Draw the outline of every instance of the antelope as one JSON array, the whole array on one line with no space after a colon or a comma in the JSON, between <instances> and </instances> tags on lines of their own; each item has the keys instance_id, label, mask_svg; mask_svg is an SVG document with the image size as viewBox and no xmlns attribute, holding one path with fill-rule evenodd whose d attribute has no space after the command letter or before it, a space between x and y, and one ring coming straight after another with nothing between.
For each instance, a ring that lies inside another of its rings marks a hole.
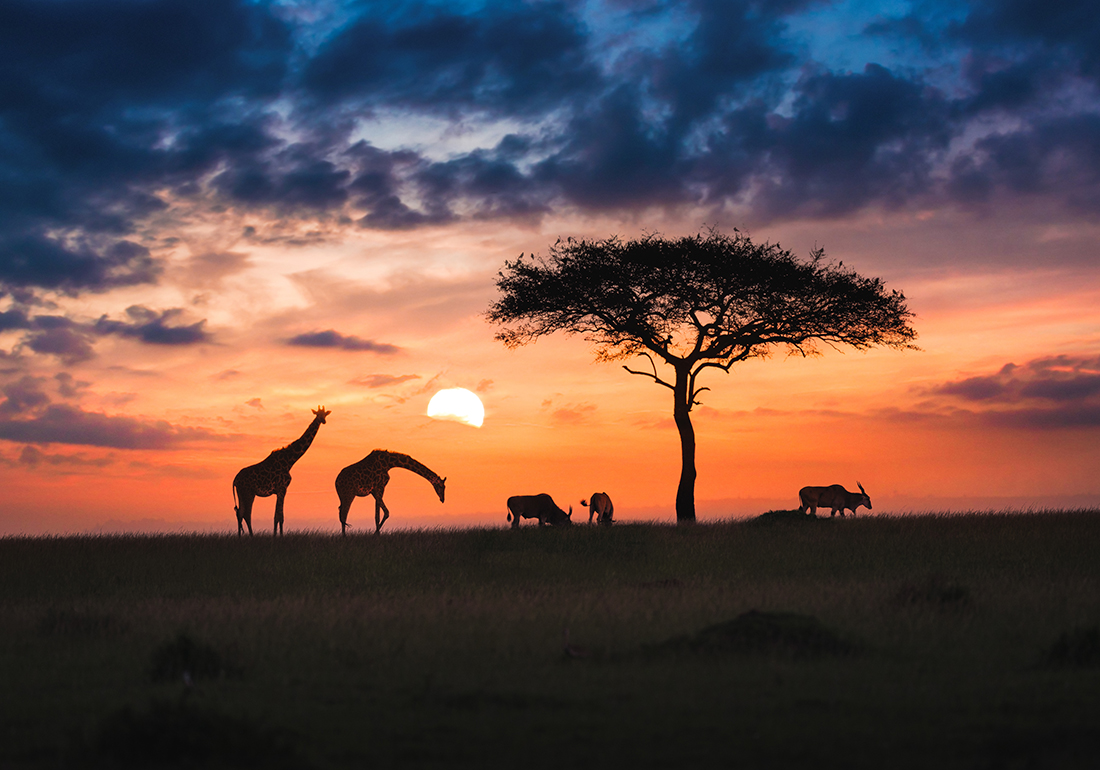
<instances>
[{"instance_id":1,"label":"antelope","mask_svg":"<svg viewBox=\"0 0 1100 770\"><path fill-rule=\"evenodd\" d=\"M838 510L843 518L846 509L852 510L854 516L858 507L862 505L872 510L871 500L861 484L857 482L860 492L856 493L847 491L842 485L836 484L826 487L809 486L802 488L799 492L800 504L799 511L805 514L808 508L810 515L815 515L818 507L831 508L831 516L835 516Z\"/></svg>"},{"instance_id":2,"label":"antelope","mask_svg":"<svg viewBox=\"0 0 1100 770\"><path fill-rule=\"evenodd\" d=\"M609 496L605 493L601 492L591 494L589 500L581 500L581 505L589 508L589 525L591 523L594 515L598 525L611 526L613 517L613 505Z\"/></svg>"}]
</instances>

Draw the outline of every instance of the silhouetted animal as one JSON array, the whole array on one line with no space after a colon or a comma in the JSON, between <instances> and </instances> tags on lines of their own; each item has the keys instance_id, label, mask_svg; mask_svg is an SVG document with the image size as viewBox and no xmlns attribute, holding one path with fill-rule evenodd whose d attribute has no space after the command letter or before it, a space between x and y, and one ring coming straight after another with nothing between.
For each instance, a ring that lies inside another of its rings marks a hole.
<instances>
[{"instance_id":1,"label":"silhouetted animal","mask_svg":"<svg viewBox=\"0 0 1100 770\"><path fill-rule=\"evenodd\" d=\"M291 480L290 469L310 446L321 424L325 424L327 416L331 413L322 406L311 412L316 416L301 437L285 447L273 451L261 462L241 469L233 480L234 498L240 502L234 504L238 523L238 535L242 535L245 523L252 536L251 514L254 498L276 495L274 521L275 535L283 534L283 513L284 499Z\"/></svg>"},{"instance_id":2,"label":"silhouetted animal","mask_svg":"<svg viewBox=\"0 0 1100 770\"><path fill-rule=\"evenodd\" d=\"M859 505L866 506L870 511L872 508L871 501L861 484L857 483L861 492L857 493L847 491L842 485L836 484L826 487L816 487L810 486L802 488L799 493L800 501L800 511L805 513L808 508L811 515L815 515L818 507L831 508L831 516L835 516L838 510L844 516L845 509L851 509L854 516Z\"/></svg>"},{"instance_id":3,"label":"silhouetted animal","mask_svg":"<svg viewBox=\"0 0 1100 770\"><path fill-rule=\"evenodd\" d=\"M597 524L605 526L611 526L613 518L613 505L609 496L606 493L598 492L592 494L588 501L581 499L581 505L589 508L589 524L592 523L593 516L596 516Z\"/></svg>"},{"instance_id":4,"label":"silhouetted animal","mask_svg":"<svg viewBox=\"0 0 1100 770\"><path fill-rule=\"evenodd\" d=\"M376 449L360 461L341 470L337 477L335 485L339 500L339 516L342 527L342 534L346 534L348 512L355 497L373 495L375 503L376 534L389 516L389 512L383 500L384 491L389 479L389 470L393 468L404 468L423 477L431 483L442 503L444 499L446 479L441 477L408 455Z\"/></svg>"},{"instance_id":5,"label":"silhouetted animal","mask_svg":"<svg viewBox=\"0 0 1100 770\"><path fill-rule=\"evenodd\" d=\"M560 509L548 494L544 493L538 495L514 496L507 499L507 506L509 513L506 519L512 523L512 528L519 528L521 518L533 518L538 519L539 526L572 526L571 515L572 510L570 505L568 514Z\"/></svg>"}]
</instances>

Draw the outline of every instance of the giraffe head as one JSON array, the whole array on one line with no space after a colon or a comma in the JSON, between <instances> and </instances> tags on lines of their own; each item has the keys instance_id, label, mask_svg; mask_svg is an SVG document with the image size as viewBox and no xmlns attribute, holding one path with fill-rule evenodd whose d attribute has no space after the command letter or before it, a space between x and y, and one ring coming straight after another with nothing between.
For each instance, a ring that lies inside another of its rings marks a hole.
<instances>
[{"instance_id":1,"label":"giraffe head","mask_svg":"<svg viewBox=\"0 0 1100 770\"><path fill-rule=\"evenodd\" d=\"M320 406L315 410L311 410L314 415L318 418L320 424L326 424L326 417L332 412L329 410L325 410L324 406Z\"/></svg>"},{"instance_id":2,"label":"giraffe head","mask_svg":"<svg viewBox=\"0 0 1100 770\"><path fill-rule=\"evenodd\" d=\"M444 502L445 486L446 478L444 477L432 482L434 488L439 498L441 503Z\"/></svg>"}]
</instances>

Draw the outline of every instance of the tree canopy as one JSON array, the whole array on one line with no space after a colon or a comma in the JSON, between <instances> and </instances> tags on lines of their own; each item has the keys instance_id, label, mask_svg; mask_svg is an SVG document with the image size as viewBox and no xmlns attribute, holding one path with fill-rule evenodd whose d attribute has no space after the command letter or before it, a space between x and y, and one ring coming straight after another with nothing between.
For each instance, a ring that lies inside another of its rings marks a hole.
<instances>
[{"instance_id":1,"label":"tree canopy","mask_svg":"<svg viewBox=\"0 0 1100 770\"><path fill-rule=\"evenodd\" d=\"M650 359L652 372L623 367L630 373L646 376L674 391L674 415L682 439L684 466L677 501L677 520L694 521L694 437L689 414L699 395L698 375L708 367L728 371L737 361L768 356L778 349L805 356L820 354L822 346L849 346L862 351L877 346L912 348L916 336L903 293L887 289L881 279L863 277L851 269L827 260L821 247L802 260L775 244L757 244L738 231L731 235L713 229L672 240L653 234L632 240L559 239L544 257L523 255L506 263L495 281L501 297L489 307L488 320L503 327L495 337L512 349L559 331L580 335L595 345L598 360L621 360L641 355ZM672 382L659 374L654 358L673 368Z\"/></svg>"}]
</instances>

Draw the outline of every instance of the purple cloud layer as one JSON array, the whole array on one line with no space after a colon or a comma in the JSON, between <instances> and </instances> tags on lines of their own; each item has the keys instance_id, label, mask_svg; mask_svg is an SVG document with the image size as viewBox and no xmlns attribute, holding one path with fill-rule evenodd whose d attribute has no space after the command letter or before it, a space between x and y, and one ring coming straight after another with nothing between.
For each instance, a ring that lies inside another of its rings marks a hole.
<instances>
[{"instance_id":1,"label":"purple cloud layer","mask_svg":"<svg viewBox=\"0 0 1100 770\"><path fill-rule=\"evenodd\" d=\"M1100 426L1100 358L1062 355L1036 359L1021 365L1009 363L993 374L974 376L940 385L932 389L931 394L960 404L984 423L1007 427L1044 429Z\"/></svg>"},{"instance_id":2,"label":"purple cloud layer","mask_svg":"<svg viewBox=\"0 0 1100 770\"><path fill-rule=\"evenodd\" d=\"M162 420L147 420L126 416L112 416L97 412L90 412L73 403L57 402L45 389L46 378L25 376L0 388L5 398L0 403L0 439L30 444L63 444L132 449L172 449L189 442L225 438L205 429L176 426ZM58 392L64 399L75 395L71 377L64 373L53 378L58 381ZM35 450L25 451L23 462L40 457Z\"/></svg>"},{"instance_id":3,"label":"purple cloud layer","mask_svg":"<svg viewBox=\"0 0 1100 770\"><path fill-rule=\"evenodd\" d=\"M531 218L564 206L592 212L684 205L745 205L756 218L839 217L867 206L945 205L980 206L1004 196L1041 196L1090 219L1100 214L1100 17L1090 0L931 0L908 16L867 18L862 41L921 53L908 61L868 60L846 69L812 57L810 44L790 31L809 15L832 7L807 1L694 0L684 3L350 3L322 29L307 7L240 0L2 0L0 15L0 290L78 293L157 281L162 268L136 234L171 199L290 217L330 217L369 228L400 229L474 218ZM507 124L515 128L493 144L434 158L413 149L382 148L356 137L356 120L385 113ZM79 357L81 349L65 331L41 330L39 349ZM135 336L151 342L201 335L202 330L163 332L154 322ZM652 34L630 35L637 24Z\"/></svg>"},{"instance_id":4,"label":"purple cloud layer","mask_svg":"<svg viewBox=\"0 0 1100 770\"><path fill-rule=\"evenodd\" d=\"M374 352L383 355L391 355L400 351L399 347L386 343L379 343L372 340L368 340L352 335L345 335L333 330L320 331L300 334L288 339L287 344L295 346L322 348L331 348L352 351Z\"/></svg>"}]
</instances>

